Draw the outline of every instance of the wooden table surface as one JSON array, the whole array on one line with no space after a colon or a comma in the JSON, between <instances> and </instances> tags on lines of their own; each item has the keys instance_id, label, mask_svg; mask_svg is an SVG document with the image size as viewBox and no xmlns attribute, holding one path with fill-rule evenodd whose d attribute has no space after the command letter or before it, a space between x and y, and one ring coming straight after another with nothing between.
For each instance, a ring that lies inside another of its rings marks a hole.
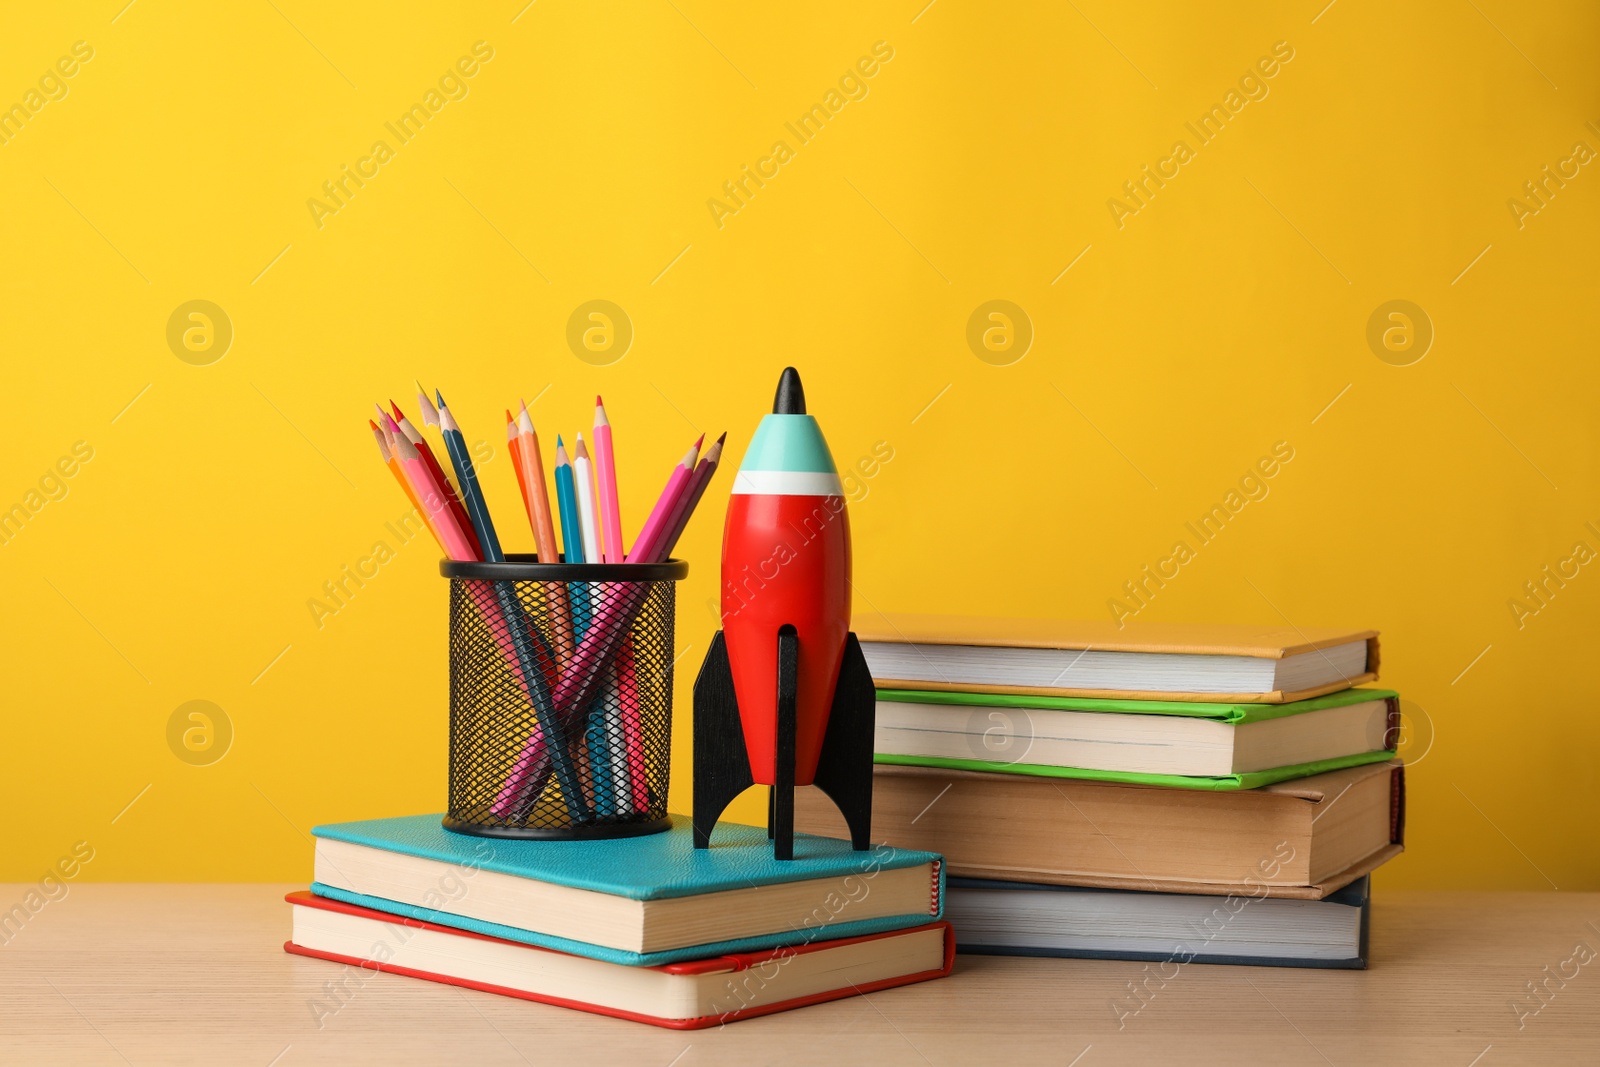
<instances>
[{"instance_id":1,"label":"wooden table surface","mask_svg":"<svg viewBox=\"0 0 1600 1067\"><path fill-rule=\"evenodd\" d=\"M340 967L282 952L290 924L285 885L79 885L47 905L0 947L0 1063L220 1064L268 1067L356 1063L664 1067L793 1063L1097 1065L1130 1062L1370 1064L1424 1062L1455 1067L1600 1062L1600 894L1388 893L1374 897L1371 969L1359 972L1188 965L1156 991L1142 1010L1119 1023L1111 1007L1145 971L1140 963L961 956L947 979L695 1032L677 1032L385 974L370 977L320 1029L311 1006ZM0 886L0 903L22 901L28 886ZM1529 995L1529 983L1546 982L1541 1002Z\"/></svg>"}]
</instances>

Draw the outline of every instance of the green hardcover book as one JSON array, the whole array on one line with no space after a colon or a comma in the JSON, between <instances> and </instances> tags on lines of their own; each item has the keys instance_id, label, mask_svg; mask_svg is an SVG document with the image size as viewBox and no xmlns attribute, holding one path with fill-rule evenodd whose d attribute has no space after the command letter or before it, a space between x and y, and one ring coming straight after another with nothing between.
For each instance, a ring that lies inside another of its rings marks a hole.
<instances>
[{"instance_id":1,"label":"green hardcover book","mask_svg":"<svg viewBox=\"0 0 1600 1067\"><path fill-rule=\"evenodd\" d=\"M1398 734L1398 695L1386 689L1355 689L1285 704L1228 704L882 689L877 692L875 759L878 763L1109 781L1212 790L1244 789L1392 758Z\"/></svg>"}]
</instances>

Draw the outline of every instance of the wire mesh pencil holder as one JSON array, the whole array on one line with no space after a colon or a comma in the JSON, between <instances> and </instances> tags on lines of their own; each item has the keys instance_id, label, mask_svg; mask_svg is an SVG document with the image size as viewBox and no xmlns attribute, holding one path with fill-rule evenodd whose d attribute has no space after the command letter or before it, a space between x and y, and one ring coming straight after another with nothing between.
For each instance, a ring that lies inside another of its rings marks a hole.
<instances>
[{"instance_id":1,"label":"wire mesh pencil holder","mask_svg":"<svg viewBox=\"0 0 1600 1067\"><path fill-rule=\"evenodd\" d=\"M502 838L568 839L635 836L669 828L666 804L669 783L676 582L687 575L687 563L675 560L657 564L539 564L533 556L513 555L504 563L442 561L439 570L449 580L450 696L449 793L445 828L461 833Z\"/></svg>"}]
</instances>

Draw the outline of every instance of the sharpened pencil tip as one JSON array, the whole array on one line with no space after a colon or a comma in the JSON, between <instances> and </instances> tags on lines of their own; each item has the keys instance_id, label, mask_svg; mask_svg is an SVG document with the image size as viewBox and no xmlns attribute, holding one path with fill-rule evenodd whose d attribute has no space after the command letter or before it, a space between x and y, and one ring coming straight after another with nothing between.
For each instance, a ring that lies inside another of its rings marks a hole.
<instances>
[{"instance_id":1,"label":"sharpened pencil tip","mask_svg":"<svg viewBox=\"0 0 1600 1067\"><path fill-rule=\"evenodd\" d=\"M379 430L378 424L369 418L368 423L370 429L375 431Z\"/></svg>"},{"instance_id":2,"label":"sharpened pencil tip","mask_svg":"<svg viewBox=\"0 0 1600 1067\"><path fill-rule=\"evenodd\" d=\"M447 407L441 392L436 389L435 394L438 407L442 408Z\"/></svg>"},{"instance_id":3,"label":"sharpened pencil tip","mask_svg":"<svg viewBox=\"0 0 1600 1067\"><path fill-rule=\"evenodd\" d=\"M597 407L603 407L603 398L597 394L596 403Z\"/></svg>"},{"instance_id":4,"label":"sharpened pencil tip","mask_svg":"<svg viewBox=\"0 0 1600 1067\"><path fill-rule=\"evenodd\" d=\"M705 436L703 432L696 440L693 445L693 449L698 452L704 442Z\"/></svg>"},{"instance_id":5,"label":"sharpened pencil tip","mask_svg":"<svg viewBox=\"0 0 1600 1067\"><path fill-rule=\"evenodd\" d=\"M727 434L725 430L716 440L716 444L720 445L724 444Z\"/></svg>"},{"instance_id":6,"label":"sharpened pencil tip","mask_svg":"<svg viewBox=\"0 0 1600 1067\"><path fill-rule=\"evenodd\" d=\"M396 402L391 399L390 404L393 415L397 422L403 419L405 417Z\"/></svg>"}]
</instances>

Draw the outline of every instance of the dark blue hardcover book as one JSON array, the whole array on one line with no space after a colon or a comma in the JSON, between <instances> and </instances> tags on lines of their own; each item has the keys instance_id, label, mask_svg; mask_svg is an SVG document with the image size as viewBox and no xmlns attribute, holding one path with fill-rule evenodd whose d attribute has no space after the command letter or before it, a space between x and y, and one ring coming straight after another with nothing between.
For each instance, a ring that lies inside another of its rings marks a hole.
<instances>
[{"instance_id":1,"label":"dark blue hardcover book","mask_svg":"<svg viewBox=\"0 0 1600 1067\"><path fill-rule=\"evenodd\" d=\"M1370 876L1364 876L1322 900L1178 894L1012 882L956 877L948 878L945 918L955 927L958 953L1031 956L1363 970L1367 967L1370 909Z\"/></svg>"}]
</instances>

